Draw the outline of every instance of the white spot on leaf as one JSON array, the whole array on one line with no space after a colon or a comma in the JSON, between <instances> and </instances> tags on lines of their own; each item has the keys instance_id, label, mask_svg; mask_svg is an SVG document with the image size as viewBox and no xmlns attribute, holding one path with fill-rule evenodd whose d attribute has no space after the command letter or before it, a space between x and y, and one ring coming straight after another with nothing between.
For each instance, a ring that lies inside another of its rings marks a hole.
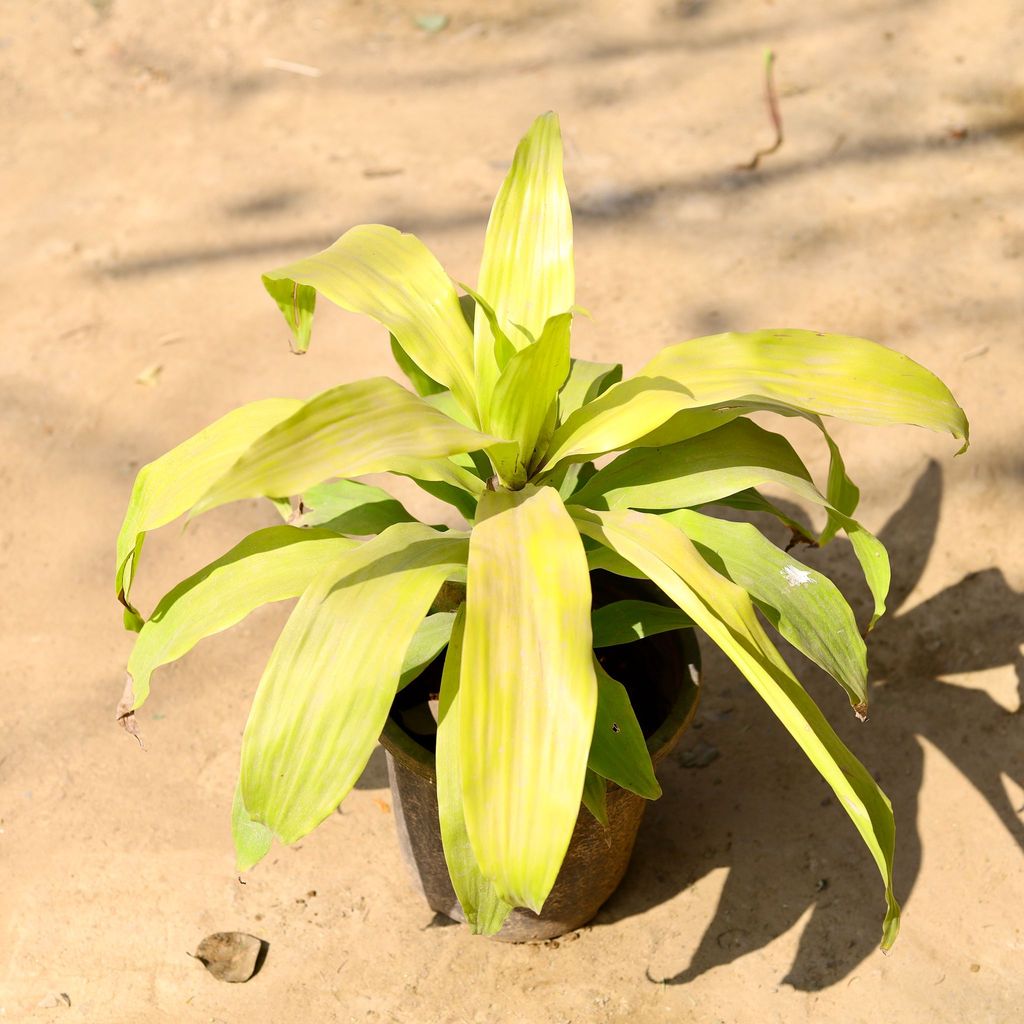
<instances>
[{"instance_id":1,"label":"white spot on leaf","mask_svg":"<svg viewBox=\"0 0 1024 1024\"><path fill-rule=\"evenodd\" d=\"M810 570L803 569L793 565L788 565L780 571L790 587L798 587L814 583L815 581Z\"/></svg>"}]
</instances>

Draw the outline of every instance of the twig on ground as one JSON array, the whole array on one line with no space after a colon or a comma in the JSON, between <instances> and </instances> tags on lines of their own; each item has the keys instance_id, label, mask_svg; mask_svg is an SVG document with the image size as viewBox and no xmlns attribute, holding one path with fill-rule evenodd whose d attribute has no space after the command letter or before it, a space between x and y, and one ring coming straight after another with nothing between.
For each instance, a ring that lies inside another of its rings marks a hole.
<instances>
[{"instance_id":1,"label":"twig on ground","mask_svg":"<svg viewBox=\"0 0 1024 1024\"><path fill-rule=\"evenodd\" d=\"M757 169L762 158L766 157L776 152L782 146L784 139L783 129L774 77L775 53L769 49L765 54L765 94L769 114L775 133L775 140L770 147L761 149L756 152L749 162L738 165L737 170L753 171Z\"/></svg>"}]
</instances>

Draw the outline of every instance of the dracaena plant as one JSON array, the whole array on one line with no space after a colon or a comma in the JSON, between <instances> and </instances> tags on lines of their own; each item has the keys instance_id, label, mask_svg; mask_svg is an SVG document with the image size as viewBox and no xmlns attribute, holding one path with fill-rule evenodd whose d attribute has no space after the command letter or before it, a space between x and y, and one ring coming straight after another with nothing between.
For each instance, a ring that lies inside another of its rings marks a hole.
<instances>
[{"instance_id":1,"label":"dracaena plant","mask_svg":"<svg viewBox=\"0 0 1024 1024\"><path fill-rule=\"evenodd\" d=\"M815 543L846 533L881 616L890 579L882 544L852 517L859 499L823 417L869 424L911 423L968 440L966 417L942 382L905 356L863 339L798 330L730 333L672 344L628 380L620 367L571 358L569 345L575 300L571 219L557 118L547 113L524 136L492 208L476 290L456 285L418 238L381 225L355 226L325 251L264 275L264 284L286 319L298 351L307 350L317 295L381 323L413 391L384 376L340 385L307 400L272 398L236 409L140 471L118 542L116 586L128 627L137 630L122 718L145 702L153 671L267 602L298 598L259 683L243 736L232 822L240 869L256 864L273 842L295 843L330 815L361 775L397 692L444 650L436 755L440 829L455 890L474 929L493 933L513 905L541 909L559 871L583 799L600 818L607 780L652 799L660 792L627 692L597 663L594 648L673 627L695 626L734 662L832 788L879 867L887 901L883 946L896 938L899 910L892 893L894 823L890 802L830 726L770 640L765 623L833 676L863 718L867 702L865 646L851 609L833 583L770 542L752 525L712 517L709 504L766 512L803 531L757 489L772 484L825 509L827 524ZM258 531L170 591L144 619L130 598L144 535L176 517L261 495L283 507L289 522ZM422 524L388 493L353 478L382 471L410 478L464 516L462 529ZM826 486L820 491L788 440L745 417L756 410L813 422L831 456ZM590 571L597 569L652 581L672 607L630 600L593 611ZM619 453L599 470L594 458Z\"/></svg>"}]
</instances>

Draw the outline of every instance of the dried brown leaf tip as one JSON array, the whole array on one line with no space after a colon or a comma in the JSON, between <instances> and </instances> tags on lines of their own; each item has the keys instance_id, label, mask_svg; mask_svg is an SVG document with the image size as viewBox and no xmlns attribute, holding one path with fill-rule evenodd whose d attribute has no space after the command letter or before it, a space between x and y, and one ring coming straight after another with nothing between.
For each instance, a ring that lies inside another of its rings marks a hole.
<instances>
[{"instance_id":1,"label":"dried brown leaf tip","mask_svg":"<svg viewBox=\"0 0 1024 1024\"><path fill-rule=\"evenodd\" d=\"M239 932L224 932L210 934L201 941L194 956L218 980L231 983L245 983L256 974L261 966L269 946L266 942L250 934Z\"/></svg>"},{"instance_id":2,"label":"dried brown leaf tip","mask_svg":"<svg viewBox=\"0 0 1024 1024\"><path fill-rule=\"evenodd\" d=\"M116 710L116 717L118 722L127 733L136 739L140 747L144 747L133 708L135 700L132 677L127 675L124 689Z\"/></svg>"},{"instance_id":3,"label":"dried brown leaf tip","mask_svg":"<svg viewBox=\"0 0 1024 1024\"><path fill-rule=\"evenodd\" d=\"M867 721L868 715L868 706L866 702L861 702L853 707L855 715L859 721L863 722Z\"/></svg>"}]
</instances>

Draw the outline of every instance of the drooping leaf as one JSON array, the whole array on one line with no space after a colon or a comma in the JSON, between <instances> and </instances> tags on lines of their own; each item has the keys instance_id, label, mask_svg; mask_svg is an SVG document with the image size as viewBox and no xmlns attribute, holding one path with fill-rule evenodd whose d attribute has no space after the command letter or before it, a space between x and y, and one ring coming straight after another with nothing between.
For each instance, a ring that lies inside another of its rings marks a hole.
<instances>
[{"instance_id":1,"label":"drooping leaf","mask_svg":"<svg viewBox=\"0 0 1024 1024\"><path fill-rule=\"evenodd\" d=\"M688 509L665 514L662 518L683 530L713 568L748 592L756 605L785 639L828 673L846 690L852 705L859 715L867 714L867 673L866 650L851 609L838 589L827 577L780 550L750 524L726 522Z\"/></svg>"},{"instance_id":2,"label":"drooping leaf","mask_svg":"<svg viewBox=\"0 0 1024 1024\"><path fill-rule=\"evenodd\" d=\"M693 625L692 621L677 608L640 600L631 599L614 602L592 611L593 648L597 649L629 643L660 633L689 627Z\"/></svg>"},{"instance_id":3,"label":"drooping leaf","mask_svg":"<svg viewBox=\"0 0 1024 1024\"><path fill-rule=\"evenodd\" d=\"M376 472L395 471L427 479L451 479L458 469L445 458L451 454L493 446L496 440L462 426L388 378L378 377L339 386L317 396L256 440L194 505L193 516L233 500L262 495L299 493L330 477L350 477Z\"/></svg>"},{"instance_id":4,"label":"drooping leaf","mask_svg":"<svg viewBox=\"0 0 1024 1024\"><path fill-rule=\"evenodd\" d=\"M417 678L435 659L449 641L456 613L452 612L434 612L426 617L419 625L408 647L403 663L398 689L402 689Z\"/></svg>"},{"instance_id":5,"label":"drooping leaf","mask_svg":"<svg viewBox=\"0 0 1024 1024\"><path fill-rule=\"evenodd\" d=\"M765 482L782 485L801 497L824 507L849 538L874 600L875 606L869 630L884 612L890 577L888 556L879 540L857 522L833 508L817 490L801 460L786 439L745 419L736 419L706 434L662 449L635 449L622 454L588 481L587 485L573 496L573 502L595 508L671 509L716 502Z\"/></svg>"},{"instance_id":6,"label":"drooping leaf","mask_svg":"<svg viewBox=\"0 0 1024 1024\"><path fill-rule=\"evenodd\" d=\"M562 171L562 144L557 116L550 112L536 119L518 146L511 167L494 202L488 224L478 283L478 292L493 309L502 330L517 350L529 343L519 327L537 338L550 317L572 311L575 295L571 213ZM495 354L495 341L486 318L476 317L474 330L477 391L481 409L487 408L500 370Z\"/></svg>"},{"instance_id":7,"label":"drooping leaf","mask_svg":"<svg viewBox=\"0 0 1024 1024\"><path fill-rule=\"evenodd\" d=\"M509 361L496 382L486 421L489 430L496 436L518 441L518 454L509 483L519 487L525 482L535 451L549 440L543 436L544 425L553 423L556 396L569 371L569 349L571 314L565 313L549 319L536 343L519 350Z\"/></svg>"},{"instance_id":8,"label":"drooping leaf","mask_svg":"<svg viewBox=\"0 0 1024 1024\"><path fill-rule=\"evenodd\" d=\"M454 889L473 934L493 935L498 931L512 908L498 894L493 884L482 874L468 836L463 809L460 739L461 703L459 690L465 614L464 604L457 613L452 613L455 619L441 682L435 755L438 809L441 835L445 858Z\"/></svg>"},{"instance_id":9,"label":"drooping leaf","mask_svg":"<svg viewBox=\"0 0 1024 1024\"><path fill-rule=\"evenodd\" d=\"M607 808L607 781L590 768L586 771L582 803L600 824L607 827L609 823Z\"/></svg>"},{"instance_id":10,"label":"drooping leaf","mask_svg":"<svg viewBox=\"0 0 1024 1024\"><path fill-rule=\"evenodd\" d=\"M767 499L756 489L750 488L719 499L712 503L740 510L757 512L772 515L791 531L795 538L800 538L813 546L817 544L817 535L813 529L791 517L786 511Z\"/></svg>"},{"instance_id":11,"label":"drooping leaf","mask_svg":"<svg viewBox=\"0 0 1024 1024\"><path fill-rule=\"evenodd\" d=\"M810 475L788 441L780 435L767 431L747 419L736 419L705 434L664 448L635 448L619 456L592 477L574 497L576 503L595 508L614 508L627 507L657 509L705 504L745 489L769 482L789 487L800 493L813 486Z\"/></svg>"},{"instance_id":12,"label":"drooping leaf","mask_svg":"<svg viewBox=\"0 0 1024 1024\"><path fill-rule=\"evenodd\" d=\"M201 640L233 626L262 604L298 597L325 564L358 544L324 529L301 529L290 526L278 526L256 531L219 558L174 587L162 599L138 635L128 662L128 673L133 682L134 710L139 709L149 695L151 674L159 667L183 656Z\"/></svg>"},{"instance_id":13,"label":"drooping leaf","mask_svg":"<svg viewBox=\"0 0 1024 1024\"><path fill-rule=\"evenodd\" d=\"M136 478L126 514L117 541L117 562L115 588L118 598L125 606L125 625L137 631L144 620L130 604L130 591L145 533L168 523L188 510L213 482L221 476L253 441L277 423L292 415L303 404L297 399L268 399L239 407L140 470Z\"/></svg>"},{"instance_id":14,"label":"drooping leaf","mask_svg":"<svg viewBox=\"0 0 1024 1024\"><path fill-rule=\"evenodd\" d=\"M911 424L950 434L968 446L968 424L963 412L945 385L929 371L902 354L865 339L807 331L783 329L724 334L692 340L665 348L640 372L645 377L665 377L683 385L692 392L694 407L734 401L750 401L868 424Z\"/></svg>"},{"instance_id":15,"label":"drooping leaf","mask_svg":"<svg viewBox=\"0 0 1024 1024\"><path fill-rule=\"evenodd\" d=\"M295 526L322 526L339 534L359 536L376 535L395 523L414 521L414 517L392 496L381 488L351 480L338 480L308 488L302 495L303 512L295 519Z\"/></svg>"},{"instance_id":16,"label":"drooping leaf","mask_svg":"<svg viewBox=\"0 0 1024 1024\"><path fill-rule=\"evenodd\" d=\"M899 928L899 907L892 893L892 870L895 829L891 805L868 772L840 740L806 691L802 688L760 626L747 592L713 570L682 531L660 517L632 511L593 512L576 507L571 512L581 531L631 561L661 588L708 636L733 661L800 746L836 794L868 848L885 883L887 910L883 927L882 947L891 947Z\"/></svg>"},{"instance_id":17,"label":"drooping leaf","mask_svg":"<svg viewBox=\"0 0 1024 1024\"><path fill-rule=\"evenodd\" d=\"M293 334L299 352L308 349L317 292L346 310L370 316L393 334L406 355L424 374L448 388L467 412L475 414L472 336L464 320L453 284L432 254L416 237L382 225L363 225L350 229L328 249L263 275L264 285L281 310Z\"/></svg>"},{"instance_id":18,"label":"drooping leaf","mask_svg":"<svg viewBox=\"0 0 1024 1024\"><path fill-rule=\"evenodd\" d=\"M579 810L597 703L597 686L592 662L590 581L582 542L554 488L526 488L517 492L486 492L470 539L466 626L460 690L462 704L461 747L465 819L478 863L506 903L540 910L553 884L566 851Z\"/></svg>"},{"instance_id":19,"label":"drooping leaf","mask_svg":"<svg viewBox=\"0 0 1024 1024\"><path fill-rule=\"evenodd\" d=\"M598 699L594 730L587 766L602 777L647 799L657 799L661 794L644 736L624 687L605 672L595 656L594 665L598 688Z\"/></svg>"},{"instance_id":20,"label":"drooping leaf","mask_svg":"<svg viewBox=\"0 0 1024 1024\"><path fill-rule=\"evenodd\" d=\"M295 842L331 814L360 775L381 732L399 682L405 656L414 635L444 579L465 563L468 552L465 535L441 534L420 524L399 524L327 563L305 590L275 646L253 702L242 743L241 794L249 817L266 825L285 843Z\"/></svg>"},{"instance_id":21,"label":"drooping leaf","mask_svg":"<svg viewBox=\"0 0 1024 1024\"><path fill-rule=\"evenodd\" d=\"M826 495L830 505L844 516L852 517L858 505L860 497L859 489L848 476L843 458L838 446L820 419L815 416L815 420L825 439L830 452L830 460L827 480ZM833 538L842 525L840 520L830 514L825 530L819 539L819 544L823 545Z\"/></svg>"}]
</instances>

